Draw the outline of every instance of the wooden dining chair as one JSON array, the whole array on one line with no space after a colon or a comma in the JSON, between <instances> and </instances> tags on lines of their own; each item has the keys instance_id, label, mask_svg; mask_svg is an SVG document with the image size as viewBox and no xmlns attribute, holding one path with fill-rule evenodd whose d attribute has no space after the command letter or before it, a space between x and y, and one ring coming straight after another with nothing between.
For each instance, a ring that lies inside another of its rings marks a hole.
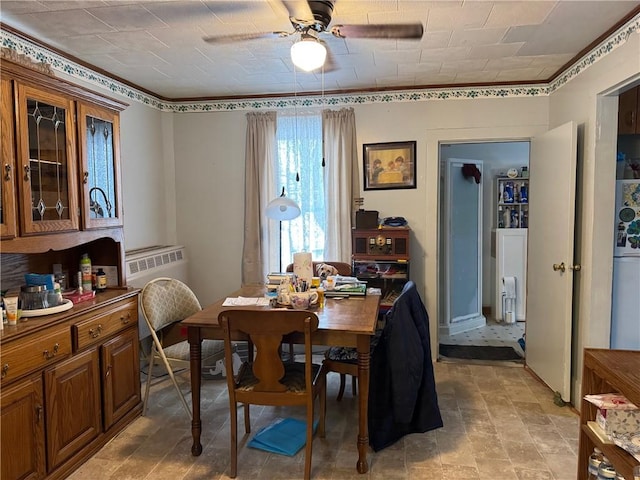
<instances>
[{"instance_id":1,"label":"wooden dining chair","mask_svg":"<svg viewBox=\"0 0 640 480\"><path fill-rule=\"evenodd\" d=\"M320 276L316 274L318 265L323 264L327 264L332 266L336 268L338 275L345 276L352 276L352 268L350 264L345 262L331 261L313 261L313 272L314 276ZM294 356L294 342L284 342L289 344L289 360L293 362ZM293 262L286 267L286 272L293 272ZM342 376L340 381L344 382L344 378ZM344 390L344 383L342 383L342 390ZM354 387L355 390L355 383L355 379L354 382ZM354 395L356 394L354 389Z\"/></svg>"},{"instance_id":2,"label":"wooden dining chair","mask_svg":"<svg viewBox=\"0 0 640 480\"><path fill-rule=\"evenodd\" d=\"M318 328L318 317L312 312L301 310L252 310L231 309L220 312L218 319L223 331L230 407L231 466L230 477L235 479L237 472L237 403L244 404L245 433L251 433L249 405L291 406L295 405L306 406L306 438L304 479L310 479L311 469L315 398L320 397L318 434L323 438L325 434L326 399L326 375L321 366L312 363L312 335ZM305 363L283 362L280 352L280 347L284 336L293 334L304 335ZM255 356L250 354L248 360L241 367L236 378L233 374L231 357L233 352L232 340L247 338L255 349Z\"/></svg>"}]
</instances>

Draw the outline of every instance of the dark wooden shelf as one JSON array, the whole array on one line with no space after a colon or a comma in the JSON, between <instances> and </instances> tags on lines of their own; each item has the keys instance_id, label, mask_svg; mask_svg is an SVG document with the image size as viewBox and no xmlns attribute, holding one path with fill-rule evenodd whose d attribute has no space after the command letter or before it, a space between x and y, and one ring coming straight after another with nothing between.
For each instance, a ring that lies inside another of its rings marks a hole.
<instances>
[{"instance_id":1,"label":"dark wooden shelf","mask_svg":"<svg viewBox=\"0 0 640 480\"><path fill-rule=\"evenodd\" d=\"M622 394L634 404L640 405L640 351L597 349L585 349L582 380L582 396L590 394L618 392ZM616 445L603 443L587 425L587 421L594 421L598 407L583 399L581 405L579 449L577 479L586 479L588 475L588 459L594 447L598 447L609 459L618 472L628 480L633 480L633 467L640 464L632 455Z\"/></svg>"}]
</instances>

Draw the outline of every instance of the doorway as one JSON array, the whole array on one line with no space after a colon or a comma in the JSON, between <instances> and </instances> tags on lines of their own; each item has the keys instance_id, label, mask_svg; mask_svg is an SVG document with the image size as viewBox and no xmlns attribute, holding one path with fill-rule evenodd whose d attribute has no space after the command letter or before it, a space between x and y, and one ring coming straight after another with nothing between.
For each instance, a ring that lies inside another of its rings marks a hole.
<instances>
[{"instance_id":1,"label":"doorway","mask_svg":"<svg viewBox=\"0 0 640 480\"><path fill-rule=\"evenodd\" d=\"M478 162L483 166L480 186L482 208L465 208L466 216L473 210L480 232L481 255L479 265L481 270L475 285L480 299L482 323L469 322L466 327L461 323L454 324L451 310L447 308L459 293L447 288L440 289L440 302L442 306L439 324L440 356L448 358L462 357L466 360L496 360L519 364L524 360L524 337L525 319L523 313L517 321L506 324L500 312L496 313L502 288L497 279L495 245L495 230L498 224L497 213L497 188L495 179L499 176L506 176L510 169L516 169L519 174L529 166L529 141L506 141L501 142L453 143L441 144L439 148L440 170L440 226L441 236L440 285L448 285L447 269L456 263L450 257L453 246L446 245L450 216L452 206L450 190L447 186L447 166L453 158L472 163ZM464 279L469 280L469 274Z\"/></svg>"}]
</instances>

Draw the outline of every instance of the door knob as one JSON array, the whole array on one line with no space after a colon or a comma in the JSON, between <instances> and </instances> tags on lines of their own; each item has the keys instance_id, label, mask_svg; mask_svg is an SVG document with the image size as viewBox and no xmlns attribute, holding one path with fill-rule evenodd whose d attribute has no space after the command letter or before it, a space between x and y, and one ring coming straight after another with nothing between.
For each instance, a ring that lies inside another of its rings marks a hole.
<instances>
[{"instance_id":1,"label":"door knob","mask_svg":"<svg viewBox=\"0 0 640 480\"><path fill-rule=\"evenodd\" d=\"M563 262L559 264L553 264L553 270L556 271L565 272L567 268L570 270L576 271L580 271L581 270L581 266L580 264L570 265L568 266Z\"/></svg>"}]
</instances>

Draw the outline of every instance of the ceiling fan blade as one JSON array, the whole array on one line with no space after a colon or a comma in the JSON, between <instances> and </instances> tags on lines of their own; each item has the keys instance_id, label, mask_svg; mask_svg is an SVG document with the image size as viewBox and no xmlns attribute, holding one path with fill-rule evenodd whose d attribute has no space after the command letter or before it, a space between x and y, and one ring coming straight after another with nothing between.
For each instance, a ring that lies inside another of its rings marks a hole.
<instances>
[{"instance_id":1,"label":"ceiling fan blade","mask_svg":"<svg viewBox=\"0 0 640 480\"><path fill-rule=\"evenodd\" d=\"M423 25L419 22L414 24L387 24L341 25L336 25L331 28L331 33L335 36L341 38L378 38L417 39L421 39L424 31Z\"/></svg>"},{"instance_id":2,"label":"ceiling fan blade","mask_svg":"<svg viewBox=\"0 0 640 480\"><path fill-rule=\"evenodd\" d=\"M240 41L259 39L285 37L290 35L290 33L282 31L280 32L270 32L248 33L233 34L216 36L203 37L203 40L208 43L217 44L225 44Z\"/></svg>"}]
</instances>

